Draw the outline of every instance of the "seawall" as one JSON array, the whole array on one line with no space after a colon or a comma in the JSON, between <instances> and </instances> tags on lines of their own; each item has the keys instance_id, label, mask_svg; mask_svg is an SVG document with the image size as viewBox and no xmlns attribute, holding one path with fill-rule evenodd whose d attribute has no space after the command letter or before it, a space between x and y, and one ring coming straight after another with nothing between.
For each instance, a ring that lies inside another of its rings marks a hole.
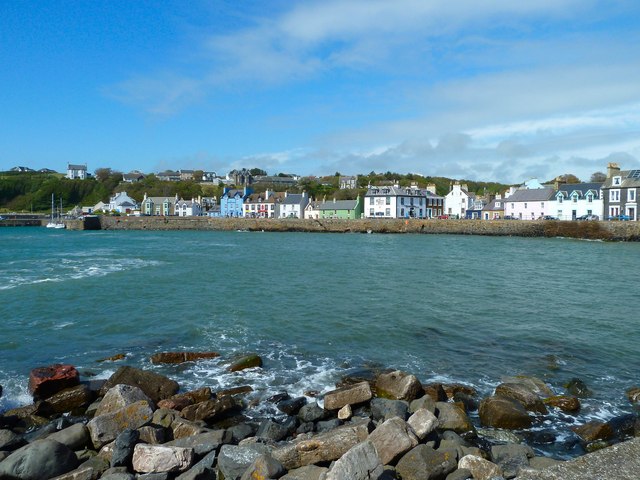
<instances>
[{"instance_id":1,"label":"seawall","mask_svg":"<svg viewBox=\"0 0 640 480\"><path fill-rule=\"evenodd\" d=\"M595 240L618 241L640 241L640 222L572 221L459 220L371 219L349 220L327 219L308 220L292 219L264 219L185 217L114 217L102 216L100 220L100 228L107 230L208 230L231 231L238 230L288 232L375 233L406 233L541 237L563 237Z\"/></svg>"}]
</instances>

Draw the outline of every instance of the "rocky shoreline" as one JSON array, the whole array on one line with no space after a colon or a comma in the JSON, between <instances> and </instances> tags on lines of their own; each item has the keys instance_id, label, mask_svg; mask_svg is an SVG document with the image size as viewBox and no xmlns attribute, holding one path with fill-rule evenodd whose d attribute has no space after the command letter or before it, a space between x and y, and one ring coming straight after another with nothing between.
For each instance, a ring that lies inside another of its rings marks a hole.
<instances>
[{"instance_id":1,"label":"rocky shoreline","mask_svg":"<svg viewBox=\"0 0 640 480\"><path fill-rule=\"evenodd\" d=\"M636 478L640 443L629 438L640 436L640 421L636 414L571 427L586 450L595 452L566 463L539 455L520 438L553 409L569 416L580 409L580 396L589 394L587 388L578 378L566 385L566 394L557 395L540 379L524 376L505 378L492 395L480 399L474 388L459 384L423 384L412 374L400 371L364 371L342 378L334 390L322 393L309 391L300 397L292 397L284 391L264 400L275 414L257 418L249 413L258 407L246 397L252 390L251 385L213 393L208 386L182 393L177 382L152 371L122 365L107 381L84 380L74 366L57 364L33 369L28 386L35 402L0 414L0 479L113 480L138 479L146 480L259 479L305 480L416 480L507 479ZM217 352L164 352L150 357L154 364L193 362L218 356ZM249 354L229 364L229 371L262 368L262 358ZM640 403L640 387L626 392L631 404ZM476 411L480 424L476 427L469 416ZM122 354L105 360L121 362Z\"/></svg>"}]
</instances>

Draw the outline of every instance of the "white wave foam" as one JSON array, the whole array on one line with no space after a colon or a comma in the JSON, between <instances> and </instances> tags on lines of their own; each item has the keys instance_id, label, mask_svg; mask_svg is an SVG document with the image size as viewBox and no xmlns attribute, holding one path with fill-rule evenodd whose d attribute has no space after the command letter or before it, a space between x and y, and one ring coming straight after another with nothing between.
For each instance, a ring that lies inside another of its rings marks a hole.
<instances>
[{"instance_id":1,"label":"white wave foam","mask_svg":"<svg viewBox=\"0 0 640 480\"><path fill-rule=\"evenodd\" d=\"M4 272L0 277L0 290L7 290L19 287L52 282L63 282L69 280L76 280L94 277L101 277L119 272L161 265L161 261L135 258L86 257L81 259L66 259L61 262L45 261L36 269L17 268L12 271Z\"/></svg>"}]
</instances>

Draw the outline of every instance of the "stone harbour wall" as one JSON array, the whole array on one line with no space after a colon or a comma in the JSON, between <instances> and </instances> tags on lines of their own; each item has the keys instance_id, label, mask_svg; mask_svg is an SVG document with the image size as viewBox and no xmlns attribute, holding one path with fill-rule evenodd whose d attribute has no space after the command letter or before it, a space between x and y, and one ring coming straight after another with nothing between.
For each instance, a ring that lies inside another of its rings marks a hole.
<instances>
[{"instance_id":1,"label":"stone harbour wall","mask_svg":"<svg viewBox=\"0 0 640 480\"><path fill-rule=\"evenodd\" d=\"M100 228L107 230L207 230L230 231L238 230L288 232L375 233L408 233L540 237L563 237L593 240L622 241L640 241L640 222L572 221L465 220L370 219L349 220L335 219L259 219L192 217L116 217L102 216L100 220Z\"/></svg>"}]
</instances>

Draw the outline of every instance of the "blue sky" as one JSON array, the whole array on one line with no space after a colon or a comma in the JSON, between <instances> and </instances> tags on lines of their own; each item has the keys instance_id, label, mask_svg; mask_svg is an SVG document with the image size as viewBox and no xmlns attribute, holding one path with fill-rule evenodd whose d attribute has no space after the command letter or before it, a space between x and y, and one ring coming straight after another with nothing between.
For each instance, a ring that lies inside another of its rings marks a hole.
<instances>
[{"instance_id":1,"label":"blue sky","mask_svg":"<svg viewBox=\"0 0 640 480\"><path fill-rule=\"evenodd\" d=\"M222 175L235 167L262 167L270 173L286 172L308 175L367 173L374 170L515 183L534 177L544 180L569 172L587 181L594 171L605 171L607 162L616 160L623 169L640 167L640 2L633 0L607 1L589 0L393 0L256 1L252 0L107 0L0 0L0 170L19 165L64 171L67 163L86 163L90 172L101 167L149 172L180 168L213 170Z\"/></svg>"}]
</instances>

